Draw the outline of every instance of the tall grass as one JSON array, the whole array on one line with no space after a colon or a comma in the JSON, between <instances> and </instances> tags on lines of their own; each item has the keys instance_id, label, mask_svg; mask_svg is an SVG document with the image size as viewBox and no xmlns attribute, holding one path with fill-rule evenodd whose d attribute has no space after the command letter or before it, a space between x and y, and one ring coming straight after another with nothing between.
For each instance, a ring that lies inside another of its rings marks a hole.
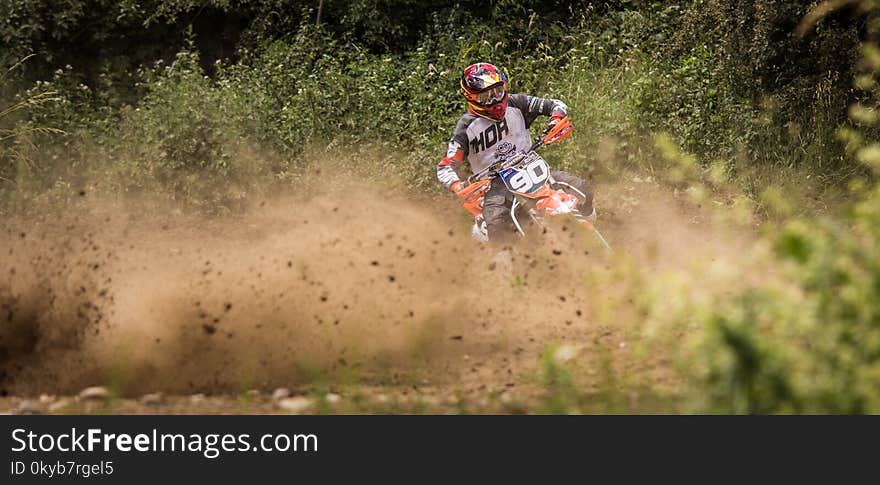
<instances>
[{"instance_id":1,"label":"tall grass","mask_svg":"<svg viewBox=\"0 0 880 485\"><path fill-rule=\"evenodd\" d=\"M34 55L30 55L19 60L4 72L0 73L0 94L12 97L12 102L0 108L0 183L4 187L3 192L19 190L28 177L39 170L27 153L37 148L33 141L36 136L42 135L63 134L62 130L49 126L36 125L25 121L28 111L57 100L58 92L46 89L29 91L23 96L10 96L11 84L10 76Z\"/></svg>"}]
</instances>

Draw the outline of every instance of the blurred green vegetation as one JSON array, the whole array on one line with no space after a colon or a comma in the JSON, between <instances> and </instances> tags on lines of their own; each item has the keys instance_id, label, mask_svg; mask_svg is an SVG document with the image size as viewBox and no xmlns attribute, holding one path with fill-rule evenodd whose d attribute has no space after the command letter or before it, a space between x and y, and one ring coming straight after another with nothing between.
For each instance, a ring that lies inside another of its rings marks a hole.
<instances>
[{"instance_id":1,"label":"blurred green vegetation","mask_svg":"<svg viewBox=\"0 0 880 485\"><path fill-rule=\"evenodd\" d=\"M432 168L463 105L456 87L463 65L489 59L509 71L513 90L565 99L579 128L577 142L559 148L562 168L612 177L622 168L637 168L655 154L652 134L664 131L705 166L713 163L741 179L749 195L756 196L774 181L773 172L803 168L816 176L815 192L867 173L835 135L840 125L849 123L847 107L863 98L851 85L861 43L873 16L853 8L837 9L798 31L798 26L815 2L640 1L550 2L499 0L488 2L440 2L376 0L311 2L186 0L135 2L12 0L0 6L0 66L34 55L3 82L3 103L14 103L39 91L54 91L56 101L34 108L14 123L66 131L67 136L14 137L4 143L29 145L22 152L38 169L24 171L6 151L0 160L2 200L55 190L105 189L109 194L164 191L204 209L233 210L268 181L294 182L311 147L379 147L414 188L437 190Z\"/></svg>"},{"instance_id":2,"label":"blurred green vegetation","mask_svg":"<svg viewBox=\"0 0 880 485\"><path fill-rule=\"evenodd\" d=\"M83 190L111 195L158 193L207 212L233 211L246 205L253 194L296 183L314 153L344 149L363 154L350 169L404 175L409 188L440 193L433 171L463 105L456 88L462 67L479 60L495 62L509 72L513 90L564 99L578 130L571 142L548 150L563 168L609 181L626 171L656 171L668 187L685 189L694 196L733 187L770 223L764 239L773 249L763 264L773 276L693 298L659 276L638 278L647 321L665 326L671 336L684 327L691 338L677 353L693 394L689 409L696 412L773 413L880 413L880 189L875 185L880 164L876 114L880 52L875 41L879 22L873 0L845 2L728 0L571 2L518 0L470 1L374 0L351 1L212 0L86 1L6 0L0 8L0 132L0 197L5 211ZM561 364L546 357L547 412L582 410L585 400ZM844 198L813 206L809 201L828 197ZM669 299L681 301L674 311L666 311Z\"/></svg>"}]
</instances>

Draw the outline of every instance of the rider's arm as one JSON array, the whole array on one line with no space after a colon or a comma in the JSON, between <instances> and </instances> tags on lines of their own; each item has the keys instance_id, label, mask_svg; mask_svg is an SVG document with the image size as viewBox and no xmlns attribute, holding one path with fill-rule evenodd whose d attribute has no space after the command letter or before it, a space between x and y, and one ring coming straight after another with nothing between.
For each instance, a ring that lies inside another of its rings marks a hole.
<instances>
[{"instance_id":1,"label":"rider's arm","mask_svg":"<svg viewBox=\"0 0 880 485\"><path fill-rule=\"evenodd\" d=\"M548 98L541 98L529 95L519 94L510 94L509 104L522 111L527 128L532 124L539 115L549 116L553 119L563 117L567 114L568 108L565 103L560 100Z\"/></svg>"},{"instance_id":2,"label":"rider's arm","mask_svg":"<svg viewBox=\"0 0 880 485\"><path fill-rule=\"evenodd\" d=\"M460 179L457 172L458 165L462 162L467 155L468 145L466 129L466 124L461 121L459 121L448 144L446 156L437 164L437 179L448 189L454 191L461 187Z\"/></svg>"}]
</instances>

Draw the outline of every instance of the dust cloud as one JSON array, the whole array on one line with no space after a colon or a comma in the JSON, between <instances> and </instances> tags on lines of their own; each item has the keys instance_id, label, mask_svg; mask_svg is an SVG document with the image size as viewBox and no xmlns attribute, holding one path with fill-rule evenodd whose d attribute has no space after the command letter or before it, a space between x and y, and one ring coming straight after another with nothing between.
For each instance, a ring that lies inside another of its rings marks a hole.
<instances>
[{"instance_id":1,"label":"dust cloud","mask_svg":"<svg viewBox=\"0 0 880 485\"><path fill-rule=\"evenodd\" d=\"M187 215L156 201L140 200L124 204L94 201L0 222L0 387L5 395L34 395L41 392L70 393L90 385L108 382L124 394L153 393L232 392L255 387L269 389L330 375L337 379L369 380L398 368L420 368L436 382L475 378L506 382L527 369L547 342L577 339L601 344L596 332L608 332L594 321L593 301L600 296L585 289L582 276L591 271L610 271L616 257L605 255L589 235L565 224L546 243L519 247L507 267L496 264L494 249L471 241L466 213L451 200L427 201L375 190L341 178L328 190L268 198L239 214L212 217ZM693 226L694 214L653 188L599 187L600 226L616 251L649 264L671 264L694 256L695 247L714 250L716 242ZM529 353L529 364L517 358Z\"/></svg>"}]
</instances>

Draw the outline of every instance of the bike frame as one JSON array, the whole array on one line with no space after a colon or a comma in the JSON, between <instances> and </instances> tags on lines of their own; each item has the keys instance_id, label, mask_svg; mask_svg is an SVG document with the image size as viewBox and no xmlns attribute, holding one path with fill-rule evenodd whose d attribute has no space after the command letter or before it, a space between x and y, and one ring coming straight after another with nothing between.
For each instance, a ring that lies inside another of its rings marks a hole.
<instances>
[{"instance_id":1,"label":"bike frame","mask_svg":"<svg viewBox=\"0 0 880 485\"><path fill-rule=\"evenodd\" d=\"M518 207L525 208L530 216L540 227L544 227L543 216L553 216L559 214L571 214L574 219L593 233L605 249L610 252L610 245L590 221L586 219L577 207L577 198L561 189L554 189L553 184L557 183L549 172L549 166L535 151L542 146L559 141L569 136L573 128L567 117L561 120L548 132L539 137L527 151L523 151L496 163L477 173L467 179L468 186L458 195L464 200L464 206L475 218L482 214L482 198L489 189L492 179L499 176L504 172L527 161L539 159L547 171L546 178L537 190L532 184L529 192L514 191L506 180L505 184L515 197L510 209L510 217L521 237L525 237L525 233L516 215ZM544 214L538 215L538 209Z\"/></svg>"}]
</instances>

